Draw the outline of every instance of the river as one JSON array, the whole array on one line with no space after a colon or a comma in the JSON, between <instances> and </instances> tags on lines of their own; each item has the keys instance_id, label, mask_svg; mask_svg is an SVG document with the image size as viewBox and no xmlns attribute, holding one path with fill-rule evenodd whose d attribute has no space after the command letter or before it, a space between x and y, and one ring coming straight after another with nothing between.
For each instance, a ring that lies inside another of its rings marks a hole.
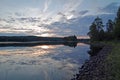
<instances>
[{"instance_id":1,"label":"river","mask_svg":"<svg viewBox=\"0 0 120 80\"><path fill-rule=\"evenodd\" d=\"M79 69L84 63L85 61L89 59L90 56L89 55L87 52L88 52L90 46L86 44L80 43L78 43L76 47L72 47L61 45L40 45L28 47L29 46L24 47L26 46L19 47L21 46L14 47L12 46L6 47L0 47L0 80L69 80L73 78L76 73L78 73Z\"/></svg>"}]
</instances>

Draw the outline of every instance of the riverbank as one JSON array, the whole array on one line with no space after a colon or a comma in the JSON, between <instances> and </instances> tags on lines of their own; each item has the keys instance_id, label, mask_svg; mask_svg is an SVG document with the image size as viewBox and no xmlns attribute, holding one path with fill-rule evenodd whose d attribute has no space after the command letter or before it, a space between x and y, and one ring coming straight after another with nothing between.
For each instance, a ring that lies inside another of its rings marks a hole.
<instances>
[{"instance_id":1,"label":"riverbank","mask_svg":"<svg viewBox=\"0 0 120 80\"><path fill-rule=\"evenodd\" d=\"M107 44L112 45L114 47L112 51L108 56L106 60L107 65L108 64L112 64L110 65L109 65L108 69L109 67L109 73L111 73L112 80L119 80L120 78L120 41L113 41L111 42L107 42Z\"/></svg>"},{"instance_id":2,"label":"riverbank","mask_svg":"<svg viewBox=\"0 0 120 80\"><path fill-rule=\"evenodd\" d=\"M113 80L113 78L110 71L112 67L110 66L113 64L109 63L107 59L111 52L113 48L113 46L107 45L106 45L95 55L90 57L90 59L84 63L84 64L80 69L78 74L76 74L75 78L72 80Z\"/></svg>"}]
</instances>

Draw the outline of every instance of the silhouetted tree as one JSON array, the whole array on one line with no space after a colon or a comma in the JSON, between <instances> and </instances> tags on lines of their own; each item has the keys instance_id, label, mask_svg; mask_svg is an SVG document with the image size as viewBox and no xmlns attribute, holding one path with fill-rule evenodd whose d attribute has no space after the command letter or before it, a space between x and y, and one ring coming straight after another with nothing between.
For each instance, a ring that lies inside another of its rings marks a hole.
<instances>
[{"instance_id":1,"label":"silhouetted tree","mask_svg":"<svg viewBox=\"0 0 120 80\"><path fill-rule=\"evenodd\" d=\"M98 31L99 32L104 29L102 28L104 27L103 24L102 19L98 17L94 20L94 24L95 24Z\"/></svg>"},{"instance_id":2,"label":"silhouetted tree","mask_svg":"<svg viewBox=\"0 0 120 80\"><path fill-rule=\"evenodd\" d=\"M113 32L114 24L114 22L110 19L109 19L106 25L107 31L108 32Z\"/></svg>"},{"instance_id":3,"label":"silhouetted tree","mask_svg":"<svg viewBox=\"0 0 120 80\"><path fill-rule=\"evenodd\" d=\"M77 41L77 37L75 35L73 36L64 37L64 40L67 41Z\"/></svg>"},{"instance_id":4,"label":"silhouetted tree","mask_svg":"<svg viewBox=\"0 0 120 80\"><path fill-rule=\"evenodd\" d=\"M91 41L98 41L103 39L104 32L103 27L104 27L103 24L102 19L98 17L96 18L95 19L90 27L90 31L88 33L89 37L90 35Z\"/></svg>"},{"instance_id":5,"label":"silhouetted tree","mask_svg":"<svg viewBox=\"0 0 120 80\"><path fill-rule=\"evenodd\" d=\"M105 40L105 33L103 29L101 29L99 33L99 41L101 41Z\"/></svg>"},{"instance_id":6,"label":"silhouetted tree","mask_svg":"<svg viewBox=\"0 0 120 80\"><path fill-rule=\"evenodd\" d=\"M117 16L115 20L115 25L114 34L115 38L120 39L120 6L117 12Z\"/></svg>"},{"instance_id":7,"label":"silhouetted tree","mask_svg":"<svg viewBox=\"0 0 120 80\"><path fill-rule=\"evenodd\" d=\"M104 40L110 40L114 39L113 31L114 31L115 24L110 18L106 24L106 32L104 34Z\"/></svg>"},{"instance_id":8,"label":"silhouetted tree","mask_svg":"<svg viewBox=\"0 0 120 80\"><path fill-rule=\"evenodd\" d=\"M98 40L98 31L95 24L93 22L92 25L90 27L90 31L88 33L89 37L90 35L91 41L95 41Z\"/></svg>"}]
</instances>

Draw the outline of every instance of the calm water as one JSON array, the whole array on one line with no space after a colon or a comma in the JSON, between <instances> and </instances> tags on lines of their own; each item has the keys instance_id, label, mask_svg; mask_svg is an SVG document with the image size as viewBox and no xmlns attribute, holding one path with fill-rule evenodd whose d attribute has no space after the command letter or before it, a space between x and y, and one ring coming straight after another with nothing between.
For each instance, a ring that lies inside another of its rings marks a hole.
<instances>
[{"instance_id":1,"label":"calm water","mask_svg":"<svg viewBox=\"0 0 120 80\"><path fill-rule=\"evenodd\" d=\"M79 43L77 47L74 47L76 48L60 45L46 45L30 47L0 47L0 80L69 80L74 77L72 76L74 75L78 72L78 68L85 62L85 60L89 59L89 55L87 52L89 49L89 45L84 45L86 44Z\"/></svg>"}]
</instances>

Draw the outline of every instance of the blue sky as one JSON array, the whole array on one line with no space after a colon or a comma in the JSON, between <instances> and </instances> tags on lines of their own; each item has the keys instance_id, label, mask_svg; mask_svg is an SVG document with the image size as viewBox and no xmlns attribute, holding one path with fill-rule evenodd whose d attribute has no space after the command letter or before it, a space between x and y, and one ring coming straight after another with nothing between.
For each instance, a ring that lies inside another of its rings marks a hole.
<instances>
[{"instance_id":1,"label":"blue sky","mask_svg":"<svg viewBox=\"0 0 120 80\"><path fill-rule=\"evenodd\" d=\"M71 26L70 24L75 25L78 23L74 24L72 23L76 20L84 18L86 18L86 16L94 16L105 15L107 16L113 14L115 15L117 8L120 4L120 0L0 0L0 33L6 33L8 32L9 34L20 33L33 35L40 34L38 35L48 36L48 34L55 36L55 34L60 34L59 36L67 35L71 35L72 31L73 28L69 27L70 28L66 28L65 26ZM63 25L66 31L62 32L66 34L55 33L54 28L56 31L56 29L60 30L61 28L61 26L63 30ZM81 27L79 25L78 29L81 28L81 30L84 28L82 24ZM73 33L76 35L80 34L79 33L78 31L77 33ZM90 25L91 24L87 24L86 26ZM83 30L81 33L81 35L83 31L84 32ZM88 20L89 22L91 21L89 20ZM88 26L87 29L88 31ZM57 21L57 25L56 23ZM75 29L77 29L76 27ZM74 18L74 21L73 20ZM48 27L49 26L51 27ZM50 30L51 29L53 30Z\"/></svg>"}]
</instances>

